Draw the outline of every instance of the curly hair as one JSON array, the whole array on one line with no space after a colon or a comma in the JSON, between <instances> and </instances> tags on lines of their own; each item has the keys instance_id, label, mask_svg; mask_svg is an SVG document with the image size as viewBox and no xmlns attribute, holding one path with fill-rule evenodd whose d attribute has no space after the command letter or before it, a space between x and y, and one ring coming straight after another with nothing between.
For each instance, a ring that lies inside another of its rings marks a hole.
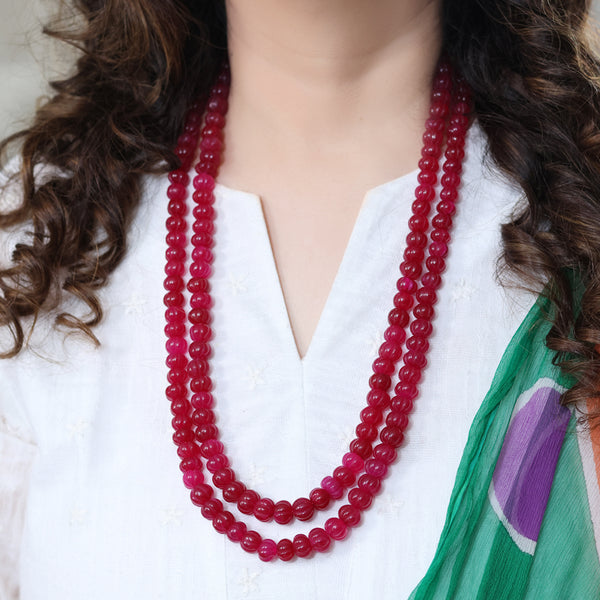
<instances>
[{"instance_id":1,"label":"curly hair","mask_svg":"<svg viewBox=\"0 0 600 600\"><path fill-rule=\"evenodd\" d=\"M44 32L75 46L81 52L72 76L51 84L55 94L40 107L31 126L0 143L0 152L14 141L21 141L22 205L0 216L0 229L29 222L31 239L16 246L11 266L0 270L0 325L10 327L14 343L3 356L14 356L24 347L26 318L35 317L53 301L59 306L66 294L76 297L88 307L90 314L81 318L64 311L57 316L57 324L82 330L95 339L93 328L103 317L97 292L124 257L128 227L141 197L140 181L143 174L166 172L179 164L173 151L188 106L205 96L228 50L224 0L73 0L70 4L81 18L74 27L48 27ZM597 393L600 375L600 221L600 65L585 37L590 2L579 0L443 0L443 50L466 79L473 92L475 115L488 137L490 153L499 168L522 187L525 203L503 229L503 265L531 289L545 289L555 308L547 346L555 351L561 367L575 376L577 384L562 397L565 404L588 402L589 418L600 423ZM571 274L583 285L583 295L576 313ZM39 182L34 175L39 165L56 167L55 174Z\"/></svg>"}]
</instances>

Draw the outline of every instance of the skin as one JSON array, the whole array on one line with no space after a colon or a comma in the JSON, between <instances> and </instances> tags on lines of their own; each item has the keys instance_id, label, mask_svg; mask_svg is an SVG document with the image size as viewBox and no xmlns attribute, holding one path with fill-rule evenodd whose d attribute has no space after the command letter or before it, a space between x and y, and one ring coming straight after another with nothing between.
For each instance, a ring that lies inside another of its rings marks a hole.
<instances>
[{"instance_id":1,"label":"skin","mask_svg":"<svg viewBox=\"0 0 600 600\"><path fill-rule=\"evenodd\" d=\"M414 170L420 156L421 138L429 104L430 86L441 47L441 26L439 16L440 0L229 0L227 4L232 83L228 121L225 134L225 160L218 180L224 185L257 194L261 200L281 284L299 355L305 356L367 190Z\"/></svg>"}]
</instances>

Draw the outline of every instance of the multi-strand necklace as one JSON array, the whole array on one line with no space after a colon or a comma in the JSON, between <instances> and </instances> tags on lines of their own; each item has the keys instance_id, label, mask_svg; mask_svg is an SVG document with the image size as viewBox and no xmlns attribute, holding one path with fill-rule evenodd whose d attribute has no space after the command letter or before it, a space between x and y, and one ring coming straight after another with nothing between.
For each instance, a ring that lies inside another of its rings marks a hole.
<instances>
[{"instance_id":1,"label":"multi-strand necklace","mask_svg":"<svg viewBox=\"0 0 600 600\"><path fill-rule=\"evenodd\" d=\"M366 402L352 441L340 464L307 495L291 502L263 497L242 483L232 469L216 424L210 365L212 331L210 281L212 269L215 221L215 182L222 159L223 131L228 104L229 73L226 68L218 77L205 104L192 105L176 150L182 166L169 174L165 289L168 381L166 393L173 415L172 425L185 486L191 490L191 500L218 531L249 552L257 552L261 560L304 558L327 550L333 540L344 540L381 489L382 481L397 456L426 363L435 305L445 263L461 177L465 138L469 126L470 98L467 86L460 77L454 77L448 63L441 62L433 83L429 116L425 124L418 179L403 259L384 338L372 367ZM292 523L295 519L306 521L346 495L347 501L334 516L309 532L277 541L265 539L224 507L223 502L237 505L239 512L263 522ZM193 233L188 238L186 217L189 176L196 155L193 200ZM189 272L187 274L188 243L192 242ZM428 219L439 189L435 215ZM392 377L396 371L399 379L392 392ZM438 179L442 154L444 158L440 183ZM189 304L182 292L189 291Z\"/></svg>"}]
</instances>

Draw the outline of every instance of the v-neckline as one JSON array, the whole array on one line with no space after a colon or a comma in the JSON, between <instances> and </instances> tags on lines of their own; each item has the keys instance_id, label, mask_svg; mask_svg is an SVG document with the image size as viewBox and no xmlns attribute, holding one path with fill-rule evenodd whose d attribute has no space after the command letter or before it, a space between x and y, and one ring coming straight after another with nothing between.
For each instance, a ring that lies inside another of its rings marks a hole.
<instances>
[{"instance_id":1,"label":"v-neckline","mask_svg":"<svg viewBox=\"0 0 600 600\"><path fill-rule=\"evenodd\" d=\"M322 331L327 320L332 318L332 307L336 302L349 263L351 264L357 251L361 246L360 241L361 235L365 227L370 205L375 201L386 197L386 193L389 189L400 188L404 191L407 184L414 182L416 186L418 168L398 177L369 189L364 195L354 223L322 308L305 354L301 356L296 341L275 257L268 230L263 204L259 194L239 190L217 183L217 191L224 195L233 194L243 197L253 203L257 213L261 239L264 249L264 255L268 265L268 270L265 275L270 281L265 282L277 293L277 309L281 318L281 322L285 324L285 339L286 349L294 358L301 368L305 368L314 355L318 355L319 348L322 344Z\"/></svg>"}]
</instances>

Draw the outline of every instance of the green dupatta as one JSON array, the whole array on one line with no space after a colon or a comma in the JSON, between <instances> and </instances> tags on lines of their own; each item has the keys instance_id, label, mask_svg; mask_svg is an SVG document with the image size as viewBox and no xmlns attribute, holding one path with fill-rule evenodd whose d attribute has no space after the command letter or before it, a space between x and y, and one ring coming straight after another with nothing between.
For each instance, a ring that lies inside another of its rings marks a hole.
<instances>
[{"instance_id":1,"label":"green dupatta","mask_svg":"<svg viewBox=\"0 0 600 600\"><path fill-rule=\"evenodd\" d=\"M583 600L600 599L600 534L599 449L585 430L577 427L577 415L558 404L561 393L573 383L552 364L553 353L543 343L551 325L544 316L548 311L548 302L540 297L512 339L497 370L491 387L473 423L457 475L444 527L435 557L426 575L412 594L410 600L466 599L470 600L571 599Z\"/></svg>"}]
</instances>

